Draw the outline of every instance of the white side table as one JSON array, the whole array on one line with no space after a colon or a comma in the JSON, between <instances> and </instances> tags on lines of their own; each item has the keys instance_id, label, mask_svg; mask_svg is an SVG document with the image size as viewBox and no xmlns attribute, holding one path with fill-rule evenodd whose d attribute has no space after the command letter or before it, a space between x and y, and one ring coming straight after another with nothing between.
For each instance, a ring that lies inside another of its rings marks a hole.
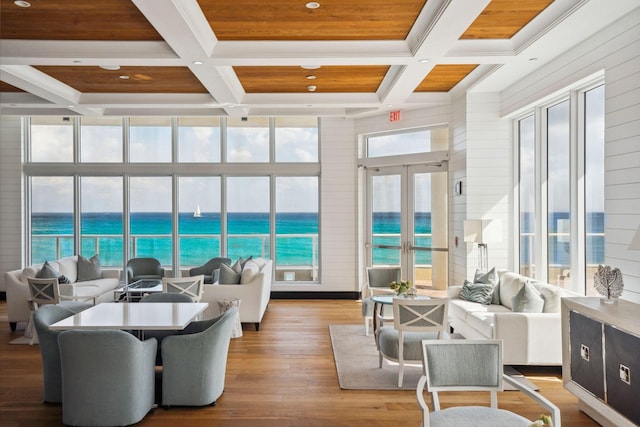
<instances>
[{"instance_id":1,"label":"white side table","mask_svg":"<svg viewBox=\"0 0 640 427\"><path fill-rule=\"evenodd\" d=\"M222 299L217 301L221 314L228 310L232 307L236 307L238 310L238 316L236 317L236 321L231 334L231 338L235 338L242 337L243 333L239 314L241 299Z\"/></svg>"}]
</instances>

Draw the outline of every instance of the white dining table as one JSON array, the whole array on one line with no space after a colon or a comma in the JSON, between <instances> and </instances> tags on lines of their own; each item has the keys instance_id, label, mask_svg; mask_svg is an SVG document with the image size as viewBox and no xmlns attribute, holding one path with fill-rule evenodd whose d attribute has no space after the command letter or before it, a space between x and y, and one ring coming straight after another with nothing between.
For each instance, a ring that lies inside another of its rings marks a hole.
<instances>
[{"instance_id":1,"label":"white dining table","mask_svg":"<svg viewBox=\"0 0 640 427\"><path fill-rule=\"evenodd\" d=\"M208 307L208 303L158 303L101 303L67 318L50 325L51 330L90 329L119 329L143 331L148 330L182 330Z\"/></svg>"}]
</instances>

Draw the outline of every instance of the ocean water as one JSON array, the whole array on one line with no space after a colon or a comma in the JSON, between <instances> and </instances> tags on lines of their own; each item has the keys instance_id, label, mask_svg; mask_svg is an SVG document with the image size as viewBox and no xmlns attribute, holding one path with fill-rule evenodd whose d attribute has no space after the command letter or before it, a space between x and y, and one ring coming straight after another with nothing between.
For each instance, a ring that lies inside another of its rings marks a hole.
<instances>
[{"instance_id":1,"label":"ocean water","mask_svg":"<svg viewBox=\"0 0 640 427\"><path fill-rule=\"evenodd\" d=\"M307 266L318 265L318 215L314 213L278 213L276 217L276 249L275 258L279 266ZM178 214L180 266L200 265L210 258L220 254L220 242L221 222L220 214L203 212L201 217L195 218L192 212ZM123 261L123 215L119 213L87 213L81 215L82 246L81 253L87 257L99 252L103 266L121 266ZM149 256L157 258L165 265L172 265L172 222L170 213L132 213L130 225L130 253L136 256ZM32 215L33 247L32 262L41 262L63 256L73 255L73 217L71 213L40 213ZM250 255L271 258L269 235L270 226L268 213L229 213L227 221L228 245L228 256L233 259ZM400 213L376 212L373 219L374 244L400 245ZM604 263L604 213L596 213L586 218L588 243L587 264ZM549 248L552 264L570 265L570 256L567 238L560 235L549 240ZM431 216L429 212L415 213L416 245L431 246ZM375 248L373 255L374 264L397 264L400 259L398 250ZM530 259L530 249L531 237L522 236L521 262L526 265ZM561 232L556 226L569 217L567 213L554 213L549 217L552 233ZM431 265L431 252L416 252L416 264ZM533 232L534 220L533 215L522 215L524 230Z\"/></svg>"}]
</instances>

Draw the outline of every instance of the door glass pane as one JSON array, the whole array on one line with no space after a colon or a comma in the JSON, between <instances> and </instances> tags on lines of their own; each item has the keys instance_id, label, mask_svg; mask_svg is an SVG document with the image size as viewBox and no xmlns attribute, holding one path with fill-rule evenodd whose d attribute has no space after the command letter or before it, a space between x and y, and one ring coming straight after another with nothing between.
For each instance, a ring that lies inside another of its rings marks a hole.
<instances>
[{"instance_id":1,"label":"door glass pane","mask_svg":"<svg viewBox=\"0 0 640 427\"><path fill-rule=\"evenodd\" d=\"M171 206L172 202L171 177L130 177L130 239L129 253L131 258L138 257L150 257L158 259L162 265L168 266L172 265L172 240L171 236L172 230Z\"/></svg>"},{"instance_id":2,"label":"door glass pane","mask_svg":"<svg viewBox=\"0 0 640 427\"><path fill-rule=\"evenodd\" d=\"M31 157L31 162L73 162L73 120L68 117L32 117L30 129Z\"/></svg>"},{"instance_id":3,"label":"door glass pane","mask_svg":"<svg viewBox=\"0 0 640 427\"><path fill-rule=\"evenodd\" d=\"M372 228L372 265L400 265L401 225L401 179L400 175L381 175L372 177L372 216L371 220ZM393 246L394 248L375 247L376 245Z\"/></svg>"},{"instance_id":4,"label":"door glass pane","mask_svg":"<svg viewBox=\"0 0 640 427\"><path fill-rule=\"evenodd\" d=\"M95 254L99 254L101 266L109 267L122 266L123 260L123 192L122 177L81 177L80 183L81 193L81 213L80 217L81 225L81 254L89 259Z\"/></svg>"},{"instance_id":5,"label":"door glass pane","mask_svg":"<svg viewBox=\"0 0 640 427\"><path fill-rule=\"evenodd\" d=\"M74 205L73 177L56 177L50 176L48 177L31 177L31 184L31 263L41 263L48 260L53 260L73 255L74 251L73 235L74 231L73 216Z\"/></svg>"},{"instance_id":6,"label":"door glass pane","mask_svg":"<svg viewBox=\"0 0 640 427\"><path fill-rule=\"evenodd\" d=\"M220 177L179 177L179 211L178 226L180 253L180 268L187 268L201 265L210 259L221 255L220 235L221 231L220 218L221 206L220 183Z\"/></svg>"},{"instance_id":7,"label":"door glass pane","mask_svg":"<svg viewBox=\"0 0 640 427\"><path fill-rule=\"evenodd\" d=\"M276 119L275 138L275 154L277 162L318 162L318 119L314 117L285 117Z\"/></svg>"},{"instance_id":8,"label":"door glass pane","mask_svg":"<svg viewBox=\"0 0 640 427\"><path fill-rule=\"evenodd\" d=\"M87 117L81 118L81 137L80 141L81 145L81 162L123 162L123 130L121 118Z\"/></svg>"},{"instance_id":9,"label":"door glass pane","mask_svg":"<svg viewBox=\"0 0 640 427\"><path fill-rule=\"evenodd\" d=\"M416 285L434 286L443 290L447 285L448 270L447 239L448 234L447 203L447 173L414 173L413 178L414 183L413 206L413 245L415 249L413 253L413 262L414 270L413 279ZM427 250L429 247L432 251Z\"/></svg>"},{"instance_id":10,"label":"door glass pane","mask_svg":"<svg viewBox=\"0 0 640 427\"><path fill-rule=\"evenodd\" d=\"M130 119L130 135L129 150L131 162L171 162L172 158L172 151L171 119L163 117L136 117Z\"/></svg>"},{"instance_id":11,"label":"door glass pane","mask_svg":"<svg viewBox=\"0 0 640 427\"><path fill-rule=\"evenodd\" d=\"M519 150L519 170L520 174L519 185L519 224L520 246L519 250L520 254L520 274L528 277L535 278L535 253L534 249L535 239L535 228L536 224L535 217L535 128L534 130L535 120L533 115L523 119L518 122Z\"/></svg>"},{"instance_id":12,"label":"door glass pane","mask_svg":"<svg viewBox=\"0 0 640 427\"><path fill-rule=\"evenodd\" d=\"M269 118L256 117L240 118L232 117L227 119L227 162L269 162Z\"/></svg>"},{"instance_id":13,"label":"door glass pane","mask_svg":"<svg viewBox=\"0 0 640 427\"><path fill-rule=\"evenodd\" d=\"M269 237L270 229L270 177L228 177L227 182L227 256L233 260L242 257L247 260L248 256L270 258L270 241Z\"/></svg>"},{"instance_id":14,"label":"door glass pane","mask_svg":"<svg viewBox=\"0 0 640 427\"><path fill-rule=\"evenodd\" d=\"M562 286L568 286L563 277L569 276L571 258L570 254L571 236L569 201L570 201L570 140L569 101L565 101L547 109L548 168L548 283Z\"/></svg>"},{"instance_id":15,"label":"door glass pane","mask_svg":"<svg viewBox=\"0 0 640 427\"><path fill-rule=\"evenodd\" d=\"M605 264L604 251L605 242L604 217L604 146L604 86L600 86L585 93L585 210L585 219L586 235L585 239L586 259L586 265L585 278L587 295L598 295L593 286L593 278L599 264Z\"/></svg>"},{"instance_id":16,"label":"door glass pane","mask_svg":"<svg viewBox=\"0 0 640 427\"><path fill-rule=\"evenodd\" d=\"M178 124L179 138L179 162L220 162L220 119L216 117L192 117L190 118L179 118Z\"/></svg>"},{"instance_id":17,"label":"door glass pane","mask_svg":"<svg viewBox=\"0 0 640 427\"><path fill-rule=\"evenodd\" d=\"M318 227L318 177L276 177L276 281L314 281L318 279L319 250Z\"/></svg>"}]
</instances>

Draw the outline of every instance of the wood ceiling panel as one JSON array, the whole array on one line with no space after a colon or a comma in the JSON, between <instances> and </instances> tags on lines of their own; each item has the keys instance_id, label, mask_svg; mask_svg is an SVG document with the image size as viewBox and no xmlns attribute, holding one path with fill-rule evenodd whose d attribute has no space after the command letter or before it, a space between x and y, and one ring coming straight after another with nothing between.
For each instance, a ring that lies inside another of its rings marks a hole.
<instances>
[{"instance_id":1,"label":"wood ceiling panel","mask_svg":"<svg viewBox=\"0 0 640 427\"><path fill-rule=\"evenodd\" d=\"M197 0L218 39L223 41L236 40L404 40L425 4L425 0L339 0L319 0L320 7L316 9L309 9L305 7L307 0L279 0L271 3L261 0Z\"/></svg>"},{"instance_id":2,"label":"wood ceiling panel","mask_svg":"<svg viewBox=\"0 0 640 427\"><path fill-rule=\"evenodd\" d=\"M0 82L0 92L26 92L21 89L11 85L5 82L1 81Z\"/></svg>"},{"instance_id":3,"label":"wood ceiling panel","mask_svg":"<svg viewBox=\"0 0 640 427\"><path fill-rule=\"evenodd\" d=\"M305 93L310 91L306 88L311 85L316 86L316 92L323 93L358 93L375 92L389 69L389 66L326 66L313 70L307 70L300 67L288 66L261 67L256 66L239 66L233 67L246 93ZM308 79L307 76L315 76L315 79Z\"/></svg>"},{"instance_id":4,"label":"wood ceiling panel","mask_svg":"<svg viewBox=\"0 0 640 427\"><path fill-rule=\"evenodd\" d=\"M40 40L81 40L122 41L152 41L163 40L144 16L130 0L111 0L89 1L67 0L29 0L31 7L27 8L18 7L10 0L0 0L0 38L5 39Z\"/></svg>"},{"instance_id":5,"label":"wood ceiling panel","mask_svg":"<svg viewBox=\"0 0 640 427\"><path fill-rule=\"evenodd\" d=\"M83 93L206 93L207 91L197 78L193 75L187 67L122 67L118 71L104 70L99 67L79 66L36 66L37 69ZM120 79L124 75L129 76L129 79Z\"/></svg>"},{"instance_id":6,"label":"wood ceiling panel","mask_svg":"<svg viewBox=\"0 0 640 427\"><path fill-rule=\"evenodd\" d=\"M479 65L475 64L456 64L454 65L436 65L415 90L417 92L447 92L454 87L472 71Z\"/></svg>"},{"instance_id":7,"label":"wood ceiling panel","mask_svg":"<svg viewBox=\"0 0 640 427\"><path fill-rule=\"evenodd\" d=\"M493 0L476 19L459 39L508 39L512 37L532 20L549 5L554 1L552 0Z\"/></svg>"}]
</instances>

